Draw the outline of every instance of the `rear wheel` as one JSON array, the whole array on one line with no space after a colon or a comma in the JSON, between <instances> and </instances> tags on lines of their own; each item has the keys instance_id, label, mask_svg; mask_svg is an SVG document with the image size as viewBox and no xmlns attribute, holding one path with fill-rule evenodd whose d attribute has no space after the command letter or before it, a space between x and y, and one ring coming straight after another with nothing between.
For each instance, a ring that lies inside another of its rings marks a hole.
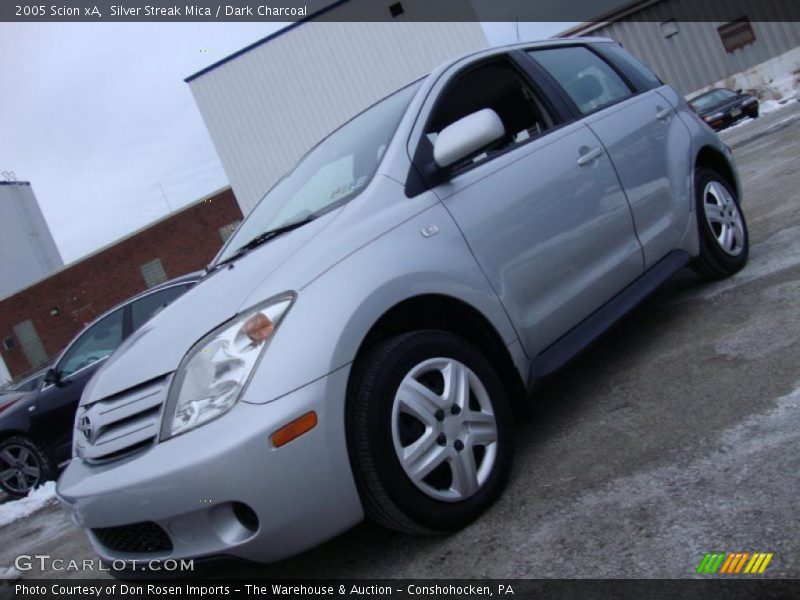
<instances>
[{"instance_id":1,"label":"rear wheel","mask_svg":"<svg viewBox=\"0 0 800 600\"><path fill-rule=\"evenodd\" d=\"M725 278L741 270L746 264L749 251L749 237L745 218L735 194L726 181L715 171L705 168L698 168L695 179L697 221L699 230L700 254L692 263L693 269L703 278L713 280Z\"/></svg>"},{"instance_id":2,"label":"rear wheel","mask_svg":"<svg viewBox=\"0 0 800 600\"><path fill-rule=\"evenodd\" d=\"M53 472L51 463L45 451L32 441L22 436L14 436L0 442L0 488L8 494L14 497L21 497L25 496L36 487L53 477Z\"/></svg>"},{"instance_id":3,"label":"rear wheel","mask_svg":"<svg viewBox=\"0 0 800 600\"><path fill-rule=\"evenodd\" d=\"M459 529L475 519L499 496L508 478L513 454L509 404L503 385L490 362L465 340L447 332L419 331L398 336L380 344L356 366L355 378L348 405L348 435L357 483L368 516L381 525L404 532L433 533Z\"/></svg>"}]
</instances>

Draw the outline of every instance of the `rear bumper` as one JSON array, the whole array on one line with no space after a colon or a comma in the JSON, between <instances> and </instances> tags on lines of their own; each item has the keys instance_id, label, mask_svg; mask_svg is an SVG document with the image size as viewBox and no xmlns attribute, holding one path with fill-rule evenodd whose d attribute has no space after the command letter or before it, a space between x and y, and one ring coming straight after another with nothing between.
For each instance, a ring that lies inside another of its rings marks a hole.
<instances>
[{"instance_id":1,"label":"rear bumper","mask_svg":"<svg viewBox=\"0 0 800 600\"><path fill-rule=\"evenodd\" d=\"M344 405L349 366L269 403L257 405L241 401L227 414L195 430L156 445L141 454L104 465L92 466L78 459L72 461L59 480L57 492L78 524L88 529L91 544L105 561L171 559L224 555L266 562L290 556L323 542L359 522L364 516L348 460L345 436ZM108 542L118 534L139 535L137 528L112 530L113 536L92 530L123 527L151 522L161 529L168 542L130 550L129 544ZM319 415L317 427L276 450L269 439L274 431L311 409Z\"/></svg>"},{"instance_id":2,"label":"rear bumper","mask_svg":"<svg viewBox=\"0 0 800 600\"><path fill-rule=\"evenodd\" d=\"M742 109L739 115L734 116L729 113L725 114L725 116L718 120L708 123L711 127L717 131L719 131L731 126L746 118L756 118L759 114L759 108L758 104L756 104Z\"/></svg>"}]
</instances>

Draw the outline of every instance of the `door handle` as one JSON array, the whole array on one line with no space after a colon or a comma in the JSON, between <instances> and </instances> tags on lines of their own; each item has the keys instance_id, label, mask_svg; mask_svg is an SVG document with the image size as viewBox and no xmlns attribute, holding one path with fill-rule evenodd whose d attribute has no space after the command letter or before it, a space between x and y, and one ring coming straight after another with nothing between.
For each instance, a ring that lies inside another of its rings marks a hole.
<instances>
[{"instance_id":1,"label":"door handle","mask_svg":"<svg viewBox=\"0 0 800 600\"><path fill-rule=\"evenodd\" d=\"M600 147L595 147L595 148L581 152L581 153L576 163L580 166L584 166L592 162L601 156L603 152Z\"/></svg>"},{"instance_id":2,"label":"door handle","mask_svg":"<svg viewBox=\"0 0 800 600\"><path fill-rule=\"evenodd\" d=\"M656 115L657 119L663 122L667 121L673 112L673 108L665 108L657 107L657 111Z\"/></svg>"}]
</instances>

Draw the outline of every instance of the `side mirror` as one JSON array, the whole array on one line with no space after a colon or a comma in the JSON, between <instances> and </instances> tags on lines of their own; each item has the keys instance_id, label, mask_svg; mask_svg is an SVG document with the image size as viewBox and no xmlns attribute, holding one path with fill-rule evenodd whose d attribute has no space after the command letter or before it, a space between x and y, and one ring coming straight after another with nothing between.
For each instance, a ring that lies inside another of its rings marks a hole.
<instances>
[{"instance_id":1,"label":"side mirror","mask_svg":"<svg viewBox=\"0 0 800 600\"><path fill-rule=\"evenodd\" d=\"M443 129L438 135L434 144L433 154L436 165L440 168L445 168L485 148L505 135L505 129L501 120L494 110L486 108L461 118Z\"/></svg>"},{"instance_id":2,"label":"side mirror","mask_svg":"<svg viewBox=\"0 0 800 600\"><path fill-rule=\"evenodd\" d=\"M740 88L736 90L737 95L738 94L742 94L743 92L744 91Z\"/></svg>"},{"instance_id":3,"label":"side mirror","mask_svg":"<svg viewBox=\"0 0 800 600\"><path fill-rule=\"evenodd\" d=\"M45 375L44 380L45 384L59 385L61 381L61 372L54 368L49 368Z\"/></svg>"}]
</instances>

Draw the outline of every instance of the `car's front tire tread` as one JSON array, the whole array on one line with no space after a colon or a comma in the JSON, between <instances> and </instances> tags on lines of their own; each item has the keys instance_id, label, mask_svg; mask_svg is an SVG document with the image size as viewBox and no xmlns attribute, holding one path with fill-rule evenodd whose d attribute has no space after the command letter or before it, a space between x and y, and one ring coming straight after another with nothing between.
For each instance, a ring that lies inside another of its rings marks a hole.
<instances>
[{"instance_id":1,"label":"car's front tire tread","mask_svg":"<svg viewBox=\"0 0 800 600\"><path fill-rule=\"evenodd\" d=\"M423 330L399 335L378 344L355 364L348 402L348 442L355 478L366 514L371 520L384 527L406 533L428 535L451 531L462 527L475 518L499 496L510 472L513 443L510 428L510 409L502 383L488 360L464 339L445 331ZM433 514L429 505L438 503L420 497L424 494L415 489L410 481L398 482L398 478L405 478L404 474L391 477L387 486L387 461L397 459L392 451L376 449L375 436L380 434L378 414L380 404L388 401L393 392L387 382L405 374L402 364L412 356L423 356L432 349L445 352L449 350L471 363L470 368L480 370L483 383L492 391L492 403L497 419L498 430L503 432L498 461L490 482L473 497L458 503L435 507ZM398 495L398 485L401 503L393 497L392 492Z\"/></svg>"}]
</instances>

